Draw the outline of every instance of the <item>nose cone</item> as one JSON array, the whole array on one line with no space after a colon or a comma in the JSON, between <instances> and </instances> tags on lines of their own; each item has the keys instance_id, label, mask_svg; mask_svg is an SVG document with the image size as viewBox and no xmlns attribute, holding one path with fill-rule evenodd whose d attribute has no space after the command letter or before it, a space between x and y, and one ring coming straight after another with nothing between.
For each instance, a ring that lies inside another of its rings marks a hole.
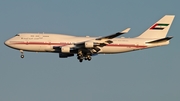
<instances>
[{"instance_id":1,"label":"nose cone","mask_svg":"<svg viewBox=\"0 0 180 101\"><path fill-rule=\"evenodd\" d=\"M9 40L7 40L3 43L7 46L9 46Z\"/></svg>"}]
</instances>

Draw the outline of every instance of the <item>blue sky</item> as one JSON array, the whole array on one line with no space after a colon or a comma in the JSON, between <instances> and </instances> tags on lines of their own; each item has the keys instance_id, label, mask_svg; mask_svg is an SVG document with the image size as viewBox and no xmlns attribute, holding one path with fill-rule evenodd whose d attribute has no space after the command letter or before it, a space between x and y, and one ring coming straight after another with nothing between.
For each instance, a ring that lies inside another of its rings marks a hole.
<instances>
[{"instance_id":1,"label":"blue sky","mask_svg":"<svg viewBox=\"0 0 180 101\"><path fill-rule=\"evenodd\" d=\"M0 7L0 45L1 49L0 66L0 100L3 101L79 101L171 101L180 101L180 65L179 42L180 44L179 26L180 22L179 17L180 16L179 7L180 2L177 0L166 0L162 2L161 0L79 0L45 0L41 1L17 0L12 1L8 0L1 0ZM94 57L91 62L87 62L79 63L76 57L65 59L59 59L58 54L46 53L35 53L25 52L25 59L20 59L20 52L9 48L4 45L4 41L18 33L23 32L42 32L61 33L80 36L102 36L114 33L128 27L131 28L130 32L123 37L133 37L137 36L166 14L172 14L176 16L168 35L174 37L171 41L170 45L151 49L132 52L128 53L108 55L101 55Z\"/></svg>"}]
</instances>

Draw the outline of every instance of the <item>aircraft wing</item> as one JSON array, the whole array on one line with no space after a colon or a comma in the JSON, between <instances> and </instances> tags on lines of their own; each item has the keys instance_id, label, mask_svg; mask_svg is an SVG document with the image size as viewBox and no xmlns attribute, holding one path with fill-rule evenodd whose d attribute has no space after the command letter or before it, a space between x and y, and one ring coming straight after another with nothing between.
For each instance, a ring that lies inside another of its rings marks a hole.
<instances>
[{"instance_id":1,"label":"aircraft wing","mask_svg":"<svg viewBox=\"0 0 180 101\"><path fill-rule=\"evenodd\" d=\"M55 49L59 49L60 48L62 52L66 53L66 52L68 53L70 51L76 51L80 49L81 51L81 49L90 50L94 50L94 51L90 53L96 53L100 51L101 49L100 47L106 46L107 45L113 43L113 41L109 39L112 39L128 32L129 32L130 28L128 28L120 32L118 32L114 34L109 35L102 37L96 38L89 40L85 41L72 44L63 46L62 47L56 46L52 47Z\"/></svg>"},{"instance_id":2,"label":"aircraft wing","mask_svg":"<svg viewBox=\"0 0 180 101\"><path fill-rule=\"evenodd\" d=\"M83 47L84 45L86 49L87 48L86 46L87 44L91 45L89 44L93 45L92 44L95 46L101 46L101 47L111 43L114 43L109 39L112 39L121 35L129 32L130 28L128 28L120 32L118 32L114 34L109 35L102 37L97 38L95 39L84 41L85 42L76 43L74 44L78 47Z\"/></svg>"},{"instance_id":3,"label":"aircraft wing","mask_svg":"<svg viewBox=\"0 0 180 101\"><path fill-rule=\"evenodd\" d=\"M128 28L120 32L115 33L115 34L108 35L103 37L97 38L96 40L108 39L112 39L121 35L129 32L130 28Z\"/></svg>"}]
</instances>

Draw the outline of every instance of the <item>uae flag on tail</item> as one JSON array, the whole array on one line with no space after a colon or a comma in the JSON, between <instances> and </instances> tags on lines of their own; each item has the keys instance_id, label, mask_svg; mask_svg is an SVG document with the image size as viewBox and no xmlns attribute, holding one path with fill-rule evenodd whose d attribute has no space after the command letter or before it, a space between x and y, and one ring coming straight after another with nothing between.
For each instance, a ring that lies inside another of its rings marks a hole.
<instances>
[{"instance_id":1,"label":"uae flag on tail","mask_svg":"<svg viewBox=\"0 0 180 101\"><path fill-rule=\"evenodd\" d=\"M153 25L150 29L153 30L162 30L170 24L166 24L160 23L158 24Z\"/></svg>"}]
</instances>

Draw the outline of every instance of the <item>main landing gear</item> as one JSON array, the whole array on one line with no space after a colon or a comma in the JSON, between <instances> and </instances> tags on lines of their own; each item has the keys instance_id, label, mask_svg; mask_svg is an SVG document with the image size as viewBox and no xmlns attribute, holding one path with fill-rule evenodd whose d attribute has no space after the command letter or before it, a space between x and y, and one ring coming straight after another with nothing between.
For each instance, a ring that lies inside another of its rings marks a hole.
<instances>
[{"instance_id":1,"label":"main landing gear","mask_svg":"<svg viewBox=\"0 0 180 101\"><path fill-rule=\"evenodd\" d=\"M21 54L21 56L19 57L24 58L23 50L20 50Z\"/></svg>"},{"instance_id":2,"label":"main landing gear","mask_svg":"<svg viewBox=\"0 0 180 101\"><path fill-rule=\"evenodd\" d=\"M88 54L83 54L82 51L79 51L77 54L77 60L78 58L79 62L83 62L83 60L87 60L90 61L92 59L90 54L86 53Z\"/></svg>"}]
</instances>

